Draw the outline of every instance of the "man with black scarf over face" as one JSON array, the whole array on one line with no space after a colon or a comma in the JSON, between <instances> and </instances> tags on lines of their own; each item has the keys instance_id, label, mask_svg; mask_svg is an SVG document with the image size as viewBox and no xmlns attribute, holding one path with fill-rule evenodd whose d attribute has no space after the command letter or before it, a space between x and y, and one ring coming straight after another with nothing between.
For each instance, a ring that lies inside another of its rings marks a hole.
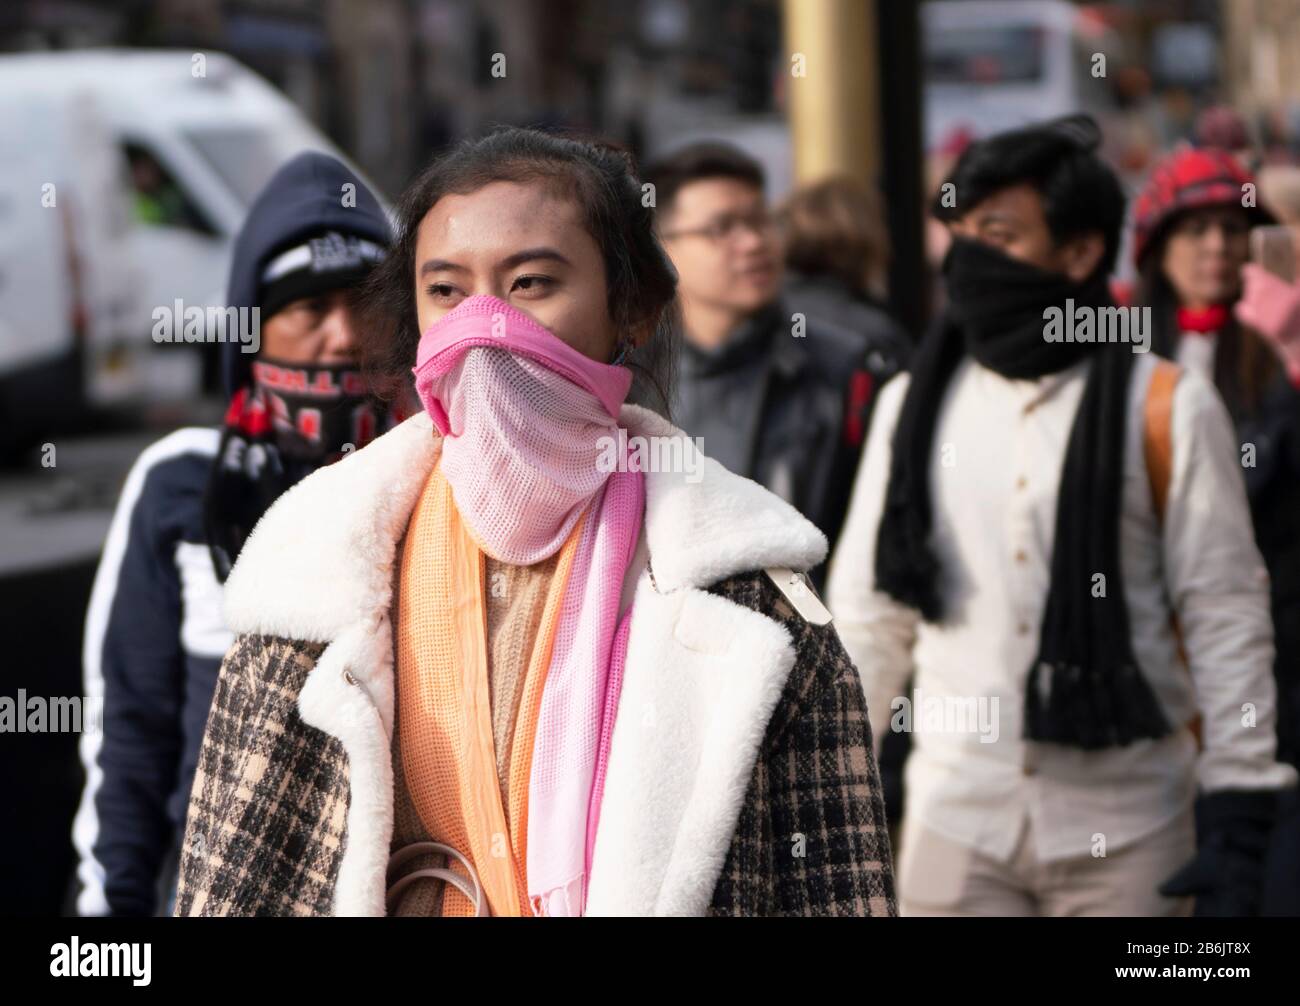
<instances>
[{"instance_id":1,"label":"man with black scarf over face","mask_svg":"<svg viewBox=\"0 0 1300 1006\"><path fill-rule=\"evenodd\" d=\"M391 420L368 394L354 357L352 307L362 282L392 242L388 218L373 194L337 159L321 153L303 153L281 167L254 203L234 246L226 305L256 313L258 343L225 342L220 346L228 408L222 429L181 428L145 450L129 475L107 538L88 610L84 654L87 695L103 695L103 736L84 736L81 747L87 778L72 837L79 853L77 913L84 915L170 915L169 896L174 896L178 844L220 662L231 641L221 610L222 585L251 530L272 501L312 471L366 444Z\"/></svg>"},{"instance_id":2,"label":"man with black scarf over face","mask_svg":"<svg viewBox=\"0 0 1300 1006\"><path fill-rule=\"evenodd\" d=\"M1275 759L1275 698L1267 574L1255 545L1229 417L1213 388L1196 374L1177 374L1169 400L1171 472L1165 493L1148 470L1146 412L1158 361L1139 340L1100 328L1125 205L1117 179L1097 156L1096 123L1077 116L991 137L970 147L936 197L933 213L950 226L954 241L944 264L949 307L918 349L909 371L882 389L845 530L830 567L829 600L841 636L862 675L877 744L888 728L913 732L899 862L900 911L906 915L1156 915L1197 913L1250 914L1258 909L1260 869L1277 791L1295 784L1295 771ZM1062 332L1053 317L1079 318L1091 309L1095 324ZM901 693L914 674L914 695Z\"/></svg>"}]
</instances>

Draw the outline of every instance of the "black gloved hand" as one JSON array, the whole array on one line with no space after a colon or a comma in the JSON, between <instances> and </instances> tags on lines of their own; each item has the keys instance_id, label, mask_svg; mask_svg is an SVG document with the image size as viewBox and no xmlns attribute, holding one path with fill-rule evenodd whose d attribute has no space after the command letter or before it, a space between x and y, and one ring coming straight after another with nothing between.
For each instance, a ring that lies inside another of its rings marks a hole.
<instances>
[{"instance_id":1,"label":"black gloved hand","mask_svg":"<svg viewBox=\"0 0 1300 1006\"><path fill-rule=\"evenodd\" d=\"M1160 886L1158 892L1167 897L1196 896L1195 916L1252 916L1258 914L1262 892L1265 856L1276 813L1277 790L1221 790L1198 797L1195 808L1198 849L1197 856Z\"/></svg>"}]
</instances>

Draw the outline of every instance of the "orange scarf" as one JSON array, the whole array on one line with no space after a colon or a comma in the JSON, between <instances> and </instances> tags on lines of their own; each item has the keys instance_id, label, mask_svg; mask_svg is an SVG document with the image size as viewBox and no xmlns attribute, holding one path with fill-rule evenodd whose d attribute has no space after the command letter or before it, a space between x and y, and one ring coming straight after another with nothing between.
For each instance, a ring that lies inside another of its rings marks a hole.
<instances>
[{"instance_id":1,"label":"orange scarf","mask_svg":"<svg viewBox=\"0 0 1300 1006\"><path fill-rule=\"evenodd\" d=\"M529 779L539 710L563 595L586 515L578 520L561 549L528 663L511 750L508 780L508 819L501 797L492 727L486 639L485 556L456 508L450 486L438 465L434 469L413 512L402 558L396 656L400 755L411 799L432 840L456 847L474 863L493 916L531 916L525 872ZM449 883L443 888L443 916L473 916L473 904Z\"/></svg>"}]
</instances>

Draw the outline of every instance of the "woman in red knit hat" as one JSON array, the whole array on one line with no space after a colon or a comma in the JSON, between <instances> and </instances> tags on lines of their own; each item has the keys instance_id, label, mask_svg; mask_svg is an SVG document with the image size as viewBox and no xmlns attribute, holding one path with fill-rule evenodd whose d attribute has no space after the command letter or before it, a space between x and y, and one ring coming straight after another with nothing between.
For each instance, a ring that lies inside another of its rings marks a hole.
<instances>
[{"instance_id":1,"label":"woman in red knit hat","mask_svg":"<svg viewBox=\"0 0 1300 1006\"><path fill-rule=\"evenodd\" d=\"M1235 419L1256 410L1265 387L1280 370L1275 355L1259 338L1236 325L1231 308L1241 294L1241 271L1248 258L1250 227L1273 222L1272 214L1256 203L1255 178L1227 152L1212 148L1181 148L1156 165L1135 205L1135 259L1141 278L1141 301L1152 309L1153 349L1213 379Z\"/></svg>"},{"instance_id":2,"label":"woman in red knit hat","mask_svg":"<svg viewBox=\"0 0 1300 1006\"><path fill-rule=\"evenodd\" d=\"M1141 279L1139 302L1151 308L1152 349L1213 380L1235 422L1257 541L1270 573L1276 652L1275 671L1278 687L1278 760L1300 764L1300 392L1289 383L1278 355L1256 331L1241 324L1234 308L1243 295L1242 273L1249 256L1249 229L1274 221L1271 214L1256 203L1255 180L1228 152L1213 148L1183 148L1156 165L1135 206L1135 256ZM1265 913L1300 913L1300 807L1279 808L1281 815L1269 864Z\"/></svg>"}]
</instances>

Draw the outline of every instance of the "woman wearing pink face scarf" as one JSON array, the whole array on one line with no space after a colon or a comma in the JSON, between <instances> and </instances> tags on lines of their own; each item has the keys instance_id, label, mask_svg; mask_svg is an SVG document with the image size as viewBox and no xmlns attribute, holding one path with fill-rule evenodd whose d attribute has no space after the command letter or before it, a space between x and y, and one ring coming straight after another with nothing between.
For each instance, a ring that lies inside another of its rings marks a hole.
<instances>
[{"instance_id":1,"label":"woman wearing pink face scarf","mask_svg":"<svg viewBox=\"0 0 1300 1006\"><path fill-rule=\"evenodd\" d=\"M227 583L227 617L238 638L223 664L188 814L176 915L896 915L891 858L863 691L825 610L802 574L825 559L825 537L784 501L721 467L666 419L674 360L676 276L653 235L653 203L616 149L510 128L455 148L414 182L399 206L400 239L371 284L363 348L394 396L413 386L425 409L369 446L298 485L255 527Z\"/></svg>"}]
</instances>

